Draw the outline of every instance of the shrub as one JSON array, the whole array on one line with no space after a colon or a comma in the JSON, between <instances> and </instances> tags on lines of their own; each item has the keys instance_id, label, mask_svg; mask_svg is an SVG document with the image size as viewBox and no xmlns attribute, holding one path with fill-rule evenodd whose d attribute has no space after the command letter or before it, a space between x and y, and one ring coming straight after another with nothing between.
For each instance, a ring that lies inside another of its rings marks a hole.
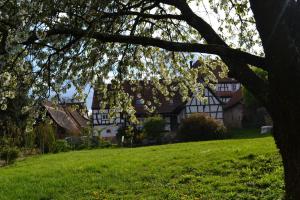
<instances>
[{"instance_id":1,"label":"shrub","mask_svg":"<svg viewBox=\"0 0 300 200\"><path fill-rule=\"evenodd\" d=\"M95 136L91 136L90 138L89 136L89 147L92 148L96 148L100 146L100 142L101 142L99 137Z\"/></svg>"},{"instance_id":2,"label":"shrub","mask_svg":"<svg viewBox=\"0 0 300 200\"><path fill-rule=\"evenodd\" d=\"M23 137L24 147L28 148L32 148L31 149L35 147L36 147L36 137L35 133L37 132L33 131L30 131L26 132L26 130L23 135Z\"/></svg>"},{"instance_id":3,"label":"shrub","mask_svg":"<svg viewBox=\"0 0 300 200\"><path fill-rule=\"evenodd\" d=\"M96 148L100 147L100 142L98 137L94 136L72 136L70 137L66 137L65 140L68 145L69 145L70 149L75 150L89 149Z\"/></svg>"},{"instance_id":4,"label":"shrub","mask_svg":"<svg viewBox=\"0 0 300 200\"><path fill-rule=\"evenodd\" d=\"M162 134L165 130L165 120L159 116L153 116L155 117L150 117L146 119L143 125L143 130L147 138L154 139L160 139L162 135Z\"/></svg>"},{"instance_id":5,"label":"shrub","mask_svg":"<svg viewBox=\"0 0 300 200\"><path fill-rule=\"evenodd\" d=\"M123 126L118 129L117 138L117 140L119 145L121 144L125 146L130 146L132 144L140 144L142 141L144 137L143 133L139 130L136 128L132 126ZM124 140L122 144L122 136L124 136Z\"/></svg>"},{"instance_id":6,"label":"shrub","mask_svg":"<svg viewBox=\"0 0 300 200\"><path fill-rule=\"evenodd\" d=\"M45 153L52 152L55 142L55 131L52 125L48 123L42 123L40 124L34 128L34 131L37 138L37 142L40 149L42 153Z\"/></svg>"},{"instance_id":7,"label":"shrub","mask_svg":"<svg viewBox=\"0 0 300 200\"><path fill-rule=\"evenodd\" d=\"M7 163L5 164L10 164L14 162L17 158L19 154L19 149L18 151L17 147L13 147L5 146L0 149L0 159L5 161Z\"/></svg>"},{"instance_id":8,"label":"shrub","mask_svg":"<svg viewBox=\"0 0 300 200\"><path fill-rule=\"evenodd\" d=\"M112 147L112 145L111 141L102 139L100 139L99 142L99 147L101 148L105 148Z\"/></svg>"},{"instance_id":9,"label":"shrub","mask_svg":"<svg viewBox=\"0 0 300 200\"><path fill-rule=\"evenodd\" d=\"M131 144L132 141L133 143L134 129L132 126L123 126L119 128L116 136L117 136L118 143L126 146ZM124 135L124 140L122 144L122 138Z\"/></svg>"},{"instance_id":10,"label":"shrub","mask_svg":"<svg viewBox=\"0 0 300 200\"><path fill-rule=\"evenodd\" d=\"M72 150L73 149L74 151L74 149L78 149L78 148L82 143L82 142L79 136L69 136L71 137L66 137L65 140L70 146Z\"/></svg>"},{"instance_id":11,"label":"shrub","mask_svg":"<svg viewBox=\"0 0 300 200\"><path fill-rule=\"evenodd\" d=\"M217 120L210 117L206 114L202 113L196 113L191 115L187 118L182 120L181 124L178 131L178 135L179 139L186 141L208 140L215 139L222 139L227 137L227 132L225 127L222 123Z\"/></svg>"},{"instance_id":12,"label":"shrub","mask_svg":"<svg viewBox=\"0 0 300 200\"><path fill-rule=\"evenodd\" d=\"M58 140L54 143L52 151L53 153L66 152L71 150L71 146L66 142L68 141L62 140Z\"/></svg>"}]
</instances>

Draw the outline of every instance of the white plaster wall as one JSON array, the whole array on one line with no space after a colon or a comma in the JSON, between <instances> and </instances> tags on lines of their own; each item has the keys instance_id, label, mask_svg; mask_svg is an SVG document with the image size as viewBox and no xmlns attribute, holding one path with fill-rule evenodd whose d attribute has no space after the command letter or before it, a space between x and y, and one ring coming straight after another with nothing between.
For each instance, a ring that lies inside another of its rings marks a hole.
<instances>
[{"instance_id":1,"label":"white plaster wall","mask_svg":"<svg viewBox=\"0 0 300 200\"><path fill-rule=\"evenodd\" d=\"M115 137L117 133L119 127L116 125L102 125L100 126L94 126L93 131L94 136L99 136L104 138L111 137ZM110 133L107 131L110 130Z\"/></svg>"}]
</instances>

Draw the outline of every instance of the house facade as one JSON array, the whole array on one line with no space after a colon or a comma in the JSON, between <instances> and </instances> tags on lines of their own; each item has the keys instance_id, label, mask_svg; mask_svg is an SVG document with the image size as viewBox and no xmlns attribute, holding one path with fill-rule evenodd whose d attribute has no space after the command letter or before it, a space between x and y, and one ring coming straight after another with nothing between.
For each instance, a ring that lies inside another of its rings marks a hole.
<instances>
[{"instance_id":1,"label":"house facade","mask_svg":"<svg viewBox=\"0 0 300 200\"><path fill-rule=\"evenodd\" d=\"M244 107L242 91L241 83L240 83L234 79L228 77L226 78L220 78L216 72L215 76L216 75L218 82L216 86L216 90L215 94L220 98L223 103L223 119L224 125L228 128L242 128L242 122L244 115Z\"/></svg>"},{"instance_id":2,"label":"house facade","mask_svg":"<svg viewBox=\"0 0 300 200\"><path fill-rule=\"evenodd\" d=\"M189 101L182 101L179 92L169 101L166 101L163 95L158 95L162 105L157 106L156 114L160 115L165 119L166 123L165 129L169 131L175 131L183 119L194 113L206 113L211 117L221 121L229 128L241 128L244 111L244 109L241 84L234 79L228 77L222 78L218 75L222 68L216 68L213 72L217 79L216 87L212 89L206 86L204 95L208 100L205 102L201 102L192 93ZM101 94L98 94L96 90L93 97L92 112L92 121L94 129L94 134L106 138L115 137L120 126L129 124L128 117L123 113L117 113L115 117L109 119L109 114L111 111L108 107L103 110L100 109L101 99ZM135 98L133 104L136 111L136 115L140 122L143 122L144 120L149 114L143 107L143 100L148 101L152 101L152 88L142 84L142 90L139 92L134 92L131 90L131 86L125 83L123 90ZM191 64L191 68L199 67L199 63L198 62ZM203 79L199 77L199 82Z\"/></svg>"},{"instance_id":3,"label":"house facade","mask_svg":"<svg viewBox=\"0 0 300 200\"><path fill-rule=\"evenodd\" d=\"M243 103L243 99L242 92L241 88L232 93L231 99L225 104L223 108L224 116L224 124L229 128L242 128L242 119L243 121L245 107Z\"/></svg>"},{"instance_id":4,"label":"house facade","mask_svg":"<svg viewBox=\"0 0 300 200\"><path fill-rule=\"evenodd\" d=\"M162 94L157 94L161 104L156 106L155 114L162 116L166 122L165 131L176 131L182 119L186 118L191 114L200 112L205 113L214 118L223 122L223 103L215 93L214 91L209 88L205 88L204 96L208 99L204 102L199 101L192 93L189 101L183 101L179 92L176 92L174 97L168 101L164 98ZM108 106L104 109L100 109L102 95L95 91L94 94L92 106L92 114L94 135L100 136L104 138L114 138L116 135L119 128L124 125L129 125L128 115L118 112L114 117L110 117L110 112L112 112ZM144 102L148 101L153 102L152 93L153 86L149 85L141 84L141 91L132 91L130 84L125 83L123 87L125 92L133 96L133 105L136 111L136 117L142 122L151 115L144 107Z\"/></svg>"},{"instance_id":5,"label":"house facade","mask_svg":"<svg viewBox=\"0 0 300 200\"><path fill-rule=\"evenodd\" d=\"M218 82L216 86L216 95L220 98L223 103L228 103L235 93L241 89L241 84L234 79L228 78L223 78L225 79L218 78Z\"/></svg>"}]
</instances>

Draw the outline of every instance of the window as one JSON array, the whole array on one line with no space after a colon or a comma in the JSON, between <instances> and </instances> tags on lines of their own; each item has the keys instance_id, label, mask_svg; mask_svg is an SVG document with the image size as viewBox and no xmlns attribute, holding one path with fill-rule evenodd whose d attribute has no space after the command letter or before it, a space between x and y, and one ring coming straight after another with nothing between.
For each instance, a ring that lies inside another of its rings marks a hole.
<instances>
[{"instance_id":1,"label":"window","mask_svg":"<svg viewBox=\"0 0 300 200\"><path fill-rule=\"evenodd\" d=\"M236 89L236 84L232 84L232 90L235 91Z\"/></svg>"},{"instance_id":2,"label":"window","mask_svg":"<svg viewBox=\"0 0 300 200\"><path fill-rule=\"evenodd\" d=\"M221 91L222 88L219 84L218 87L217 91Z\"/></svg>"},{"instance_id":3,"label":"window","mask_svg":"<svg viewBox=\"0 0 300 200\"><path fill-rule=\"evenodd\" d=\"M108 118L108 114L102 114L102 119L107 120Z\"/></svg>"}]
</instances>

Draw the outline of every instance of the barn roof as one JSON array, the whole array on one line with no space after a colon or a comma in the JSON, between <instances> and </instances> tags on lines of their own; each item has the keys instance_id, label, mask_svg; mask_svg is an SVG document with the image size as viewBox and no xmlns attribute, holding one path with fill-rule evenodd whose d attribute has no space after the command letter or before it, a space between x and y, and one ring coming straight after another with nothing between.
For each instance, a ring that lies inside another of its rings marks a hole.
<instances>
[{"instance_id":1,"label":"barn roof","mask_svg":"<svg viewBox=\"0 0 300 200\"><path fill-rule=\"evenodd\" d=\"M49 101L44 101L43 105L52 119L61 127L65 129L70 132L76 133L80 133L81 132L81 128L83 128L87 126L89 120L84 117L75 109L70 105L69 104L57 105Z\"/></svg>"}]
</instances>

